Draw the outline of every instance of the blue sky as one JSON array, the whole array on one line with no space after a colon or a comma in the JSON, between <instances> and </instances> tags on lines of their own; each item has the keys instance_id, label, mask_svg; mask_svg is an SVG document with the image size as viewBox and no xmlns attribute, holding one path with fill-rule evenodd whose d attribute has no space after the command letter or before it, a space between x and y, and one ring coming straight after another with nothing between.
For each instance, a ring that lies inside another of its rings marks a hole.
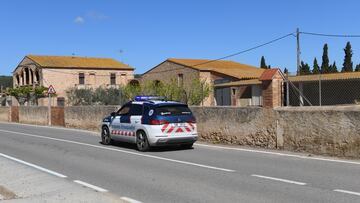
<instances>
[{"instance_id":1,"label":"blue sky","mask_svg":"<svg viewBox=\"0 0 360 203\"><path fill-rule=\"evenodd\" d=\"M296 1L280 0L276 1L256 0L251 1L211 0L154 0L150 1L142 0L41 0L26 1L16 0L1 1L0 10L0 75L10 75L12 71L25 55L29 54L50 55L71 55L99 57L109 57L119 60L136 68L136 73L142 73L168 58L196 58L213 59L255 46L294 31L299 27L300 31L336 34L360 34L358 9L360 5L359 1L311 0ZM262 55L266 58L267 63L274 67L286 67L292 71L296 71L296 38L291 36L281 41L253 51L233 57L228 59L243 63L258 66ZM343 58L343 49L347 41L351 41L354 54L353 59L354 63L360 63L360 38L328 38L302 35L300 40L302 52L301 59L311 64L315 56L321 64L322 47L324 43L329 43L329 54L331 62L336 60L338 68L342 66Z\"/></svg>"}]
</instances>

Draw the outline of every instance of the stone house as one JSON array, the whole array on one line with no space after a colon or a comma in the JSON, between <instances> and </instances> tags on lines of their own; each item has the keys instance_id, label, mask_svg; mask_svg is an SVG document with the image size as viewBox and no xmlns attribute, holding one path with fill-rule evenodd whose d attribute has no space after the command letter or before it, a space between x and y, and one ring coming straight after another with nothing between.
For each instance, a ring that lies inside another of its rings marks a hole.
<instances>
[{"instance_id":1,"label":"stone house","mask_svg":"<svg viewBox=\"0 0 360 203\"><path fill-rule=\"evenodd\" d=\"M259 77L255 79L246 80L242 80L231 82L219 84L215 85L215 89L223 89L230 88L231 91L230 96L230 100L231 106L260 106L272 108L275 107L283 106L284 102L284 83L285 77L281 70L277 68L271 69L265 69Z\"/></svg>"},{"instance_id":2,"label":"stone house","mask_svg":"<svg viewBox=\"0 0 360 203\"><path fill-rule=\"evenodd\" d=\"M150 80L168 82L172 79L177 80L178 84L189 87L192 83L193 79L197 78L208 83L209 85L213 86L221 83L259 78L264 70L256 67L231 61L221 60L214 61L201 59L182 59L170 58L146 72L142 76L142 80L146 81ZM214 89L207 98L203 102L204 106L223 105L230 105L230 88L223 88L219 89Z\"/></svg>"},{"instance_id":3,"label":"stone house","mask_svg":"<svg viewBox=\"0 0 360 203\"><path fill-rule=\"evenodd\" d=\"M73 87L78 88L96 88L101 86L106 87L117 87L120 85L124 85L134 79L134 68L113 59L109 58L80 57L76 56L48 56L26 55L18 65L13 72L13 87L26 86L35 86L39 85L47 87L51 85L55 88L57 94L57 98L53 98L52 105L62 105L66 104L66 90ZM38 105L47 105L47 98L41 98Z\"/></svg>"}]
</instances>

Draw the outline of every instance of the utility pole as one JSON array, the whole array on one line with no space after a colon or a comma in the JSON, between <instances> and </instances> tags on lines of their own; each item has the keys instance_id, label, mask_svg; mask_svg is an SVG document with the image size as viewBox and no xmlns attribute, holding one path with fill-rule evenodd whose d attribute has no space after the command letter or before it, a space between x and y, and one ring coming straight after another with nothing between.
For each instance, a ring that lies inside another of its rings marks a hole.
<instances>
[{"instance_id":1,"label":"utility pole","mask_svg":"<svg viewBox=\"0 0 360 203\"><path fill-rule=\"evenodd\" d=\"M300 49L300 38L299 40L300 36L300 32L298 27L296 31L297 45L297 75L300 75L300 52L301 54Z\"/></svg>"}]
</instances>

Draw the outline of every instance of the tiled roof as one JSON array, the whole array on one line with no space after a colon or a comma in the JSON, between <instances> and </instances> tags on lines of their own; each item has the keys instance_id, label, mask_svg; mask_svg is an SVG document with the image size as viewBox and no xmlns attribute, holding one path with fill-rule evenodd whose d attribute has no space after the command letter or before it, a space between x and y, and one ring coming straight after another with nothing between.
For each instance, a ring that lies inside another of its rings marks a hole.
<instances>
[{"instance_id":1,"label":"tiled roof","mask_svg":"<svg viewBox=\"0 0 360 203\"><path fill-rule=\"evenodd\" d=\"M212 60L196 59L181 59L171 58L166 61L168 61L183 65L202 71L212 71L223 74L227 75L240 79L248 79L259 78L263 72L265 70L257 67L239 63L233 61L221 60L209 62Z\"/></svg>"},{"instance_id":2,"label":"tiled roof","mask_svg":"<svg viewBox=\"0 0 360 203\"><path fill-rule=\"evenodd\" d=\"M343 80L360 79L360 72L349 72L345 73L341 73L319 74L310 75L294 76L289 76L289 80L292 82L306 82L319 81L321 78L321 81L336 80ZM225 83L214 85L216 87L228 87L235 86L248 85L252 85L261 84L261 81L258 79L252 79L250 80L240 80L238 81Z\"/></svg>"},{"instance_id":3,"label":"tiled roof","mask_svg":"<svg viewBox=\"0 0 360 203\"><path fill-rule=\"evenodd\" d=\"M262 74L259 79L261 81L268 80L272 80L274 76L279 70L278 68L275 68L271 69L266 69Z\"/></svg>"},{"instance_id":4,"label":"tiled roof","mask_svg":"<svg viewBox=\"0 0 360 203\"><path fill-rule=\"evenodd\" d=\"M320 74L309 75L295 76L289 76L289 80L293 82L297 82L302 81L302 82L311 81L318 81L320 78L322 81L327 80L339 80L356 79L360 79L360 72L347 72L343 73L338 73Z\"/></svg>"},{"instance_id":5,"label":"tiled roof","mask_svg":"<svg viewBox=\"0 0 360 203\"><path fill-rule=\"evenodd\" d=\"M107 69L105 68L112 69L122 69L133 70L133 68L127 65L113 59L109 58L100 58L88 57L66 56L45 56L31 55L27 55L28 58L34 61L38 64L43 67L62 68L92 68Z\"/></svg>"},{"instance_id":6,"label":"tiled roof","mask_svg":"<svg viewBox=\"0 0 360 203\"><path fill-rule=\"evenodd\" d=\"M242 80L231 82L219 84L214 85L214 87L229 87L234 86L251 85L259 85L263 83L258 79L250 79L248 80Z\"/></svg>"}]
</instances>

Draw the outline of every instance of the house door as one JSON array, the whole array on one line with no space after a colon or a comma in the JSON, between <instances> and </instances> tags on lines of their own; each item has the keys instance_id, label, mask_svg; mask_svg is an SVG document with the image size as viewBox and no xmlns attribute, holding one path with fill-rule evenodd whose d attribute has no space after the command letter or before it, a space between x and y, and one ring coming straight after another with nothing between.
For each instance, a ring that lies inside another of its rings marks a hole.
<instances>
[{"instance_id":1,"label":"house door","mask_svg":"<svg viewBox=\"0 0 360 203\"><path fill-rule=\"evenodd\" d=\"M251 88L252 86L251 90L252 94L252 100L251 105L256 106L261 106L262 104L262 90L260 85L252 85Z\"/></svg>"},{"instance_id":2,"label":"house door","mask_svg":"<svg viewBox=\"0 0 360 203\"><path fill-rule=\"evenodd\" d=\"M219 106L230 106L231 104L231 89L229 88L217 88L216 90L215 88L215 93L216 105Z\"/></svg>"}]
</instances>

